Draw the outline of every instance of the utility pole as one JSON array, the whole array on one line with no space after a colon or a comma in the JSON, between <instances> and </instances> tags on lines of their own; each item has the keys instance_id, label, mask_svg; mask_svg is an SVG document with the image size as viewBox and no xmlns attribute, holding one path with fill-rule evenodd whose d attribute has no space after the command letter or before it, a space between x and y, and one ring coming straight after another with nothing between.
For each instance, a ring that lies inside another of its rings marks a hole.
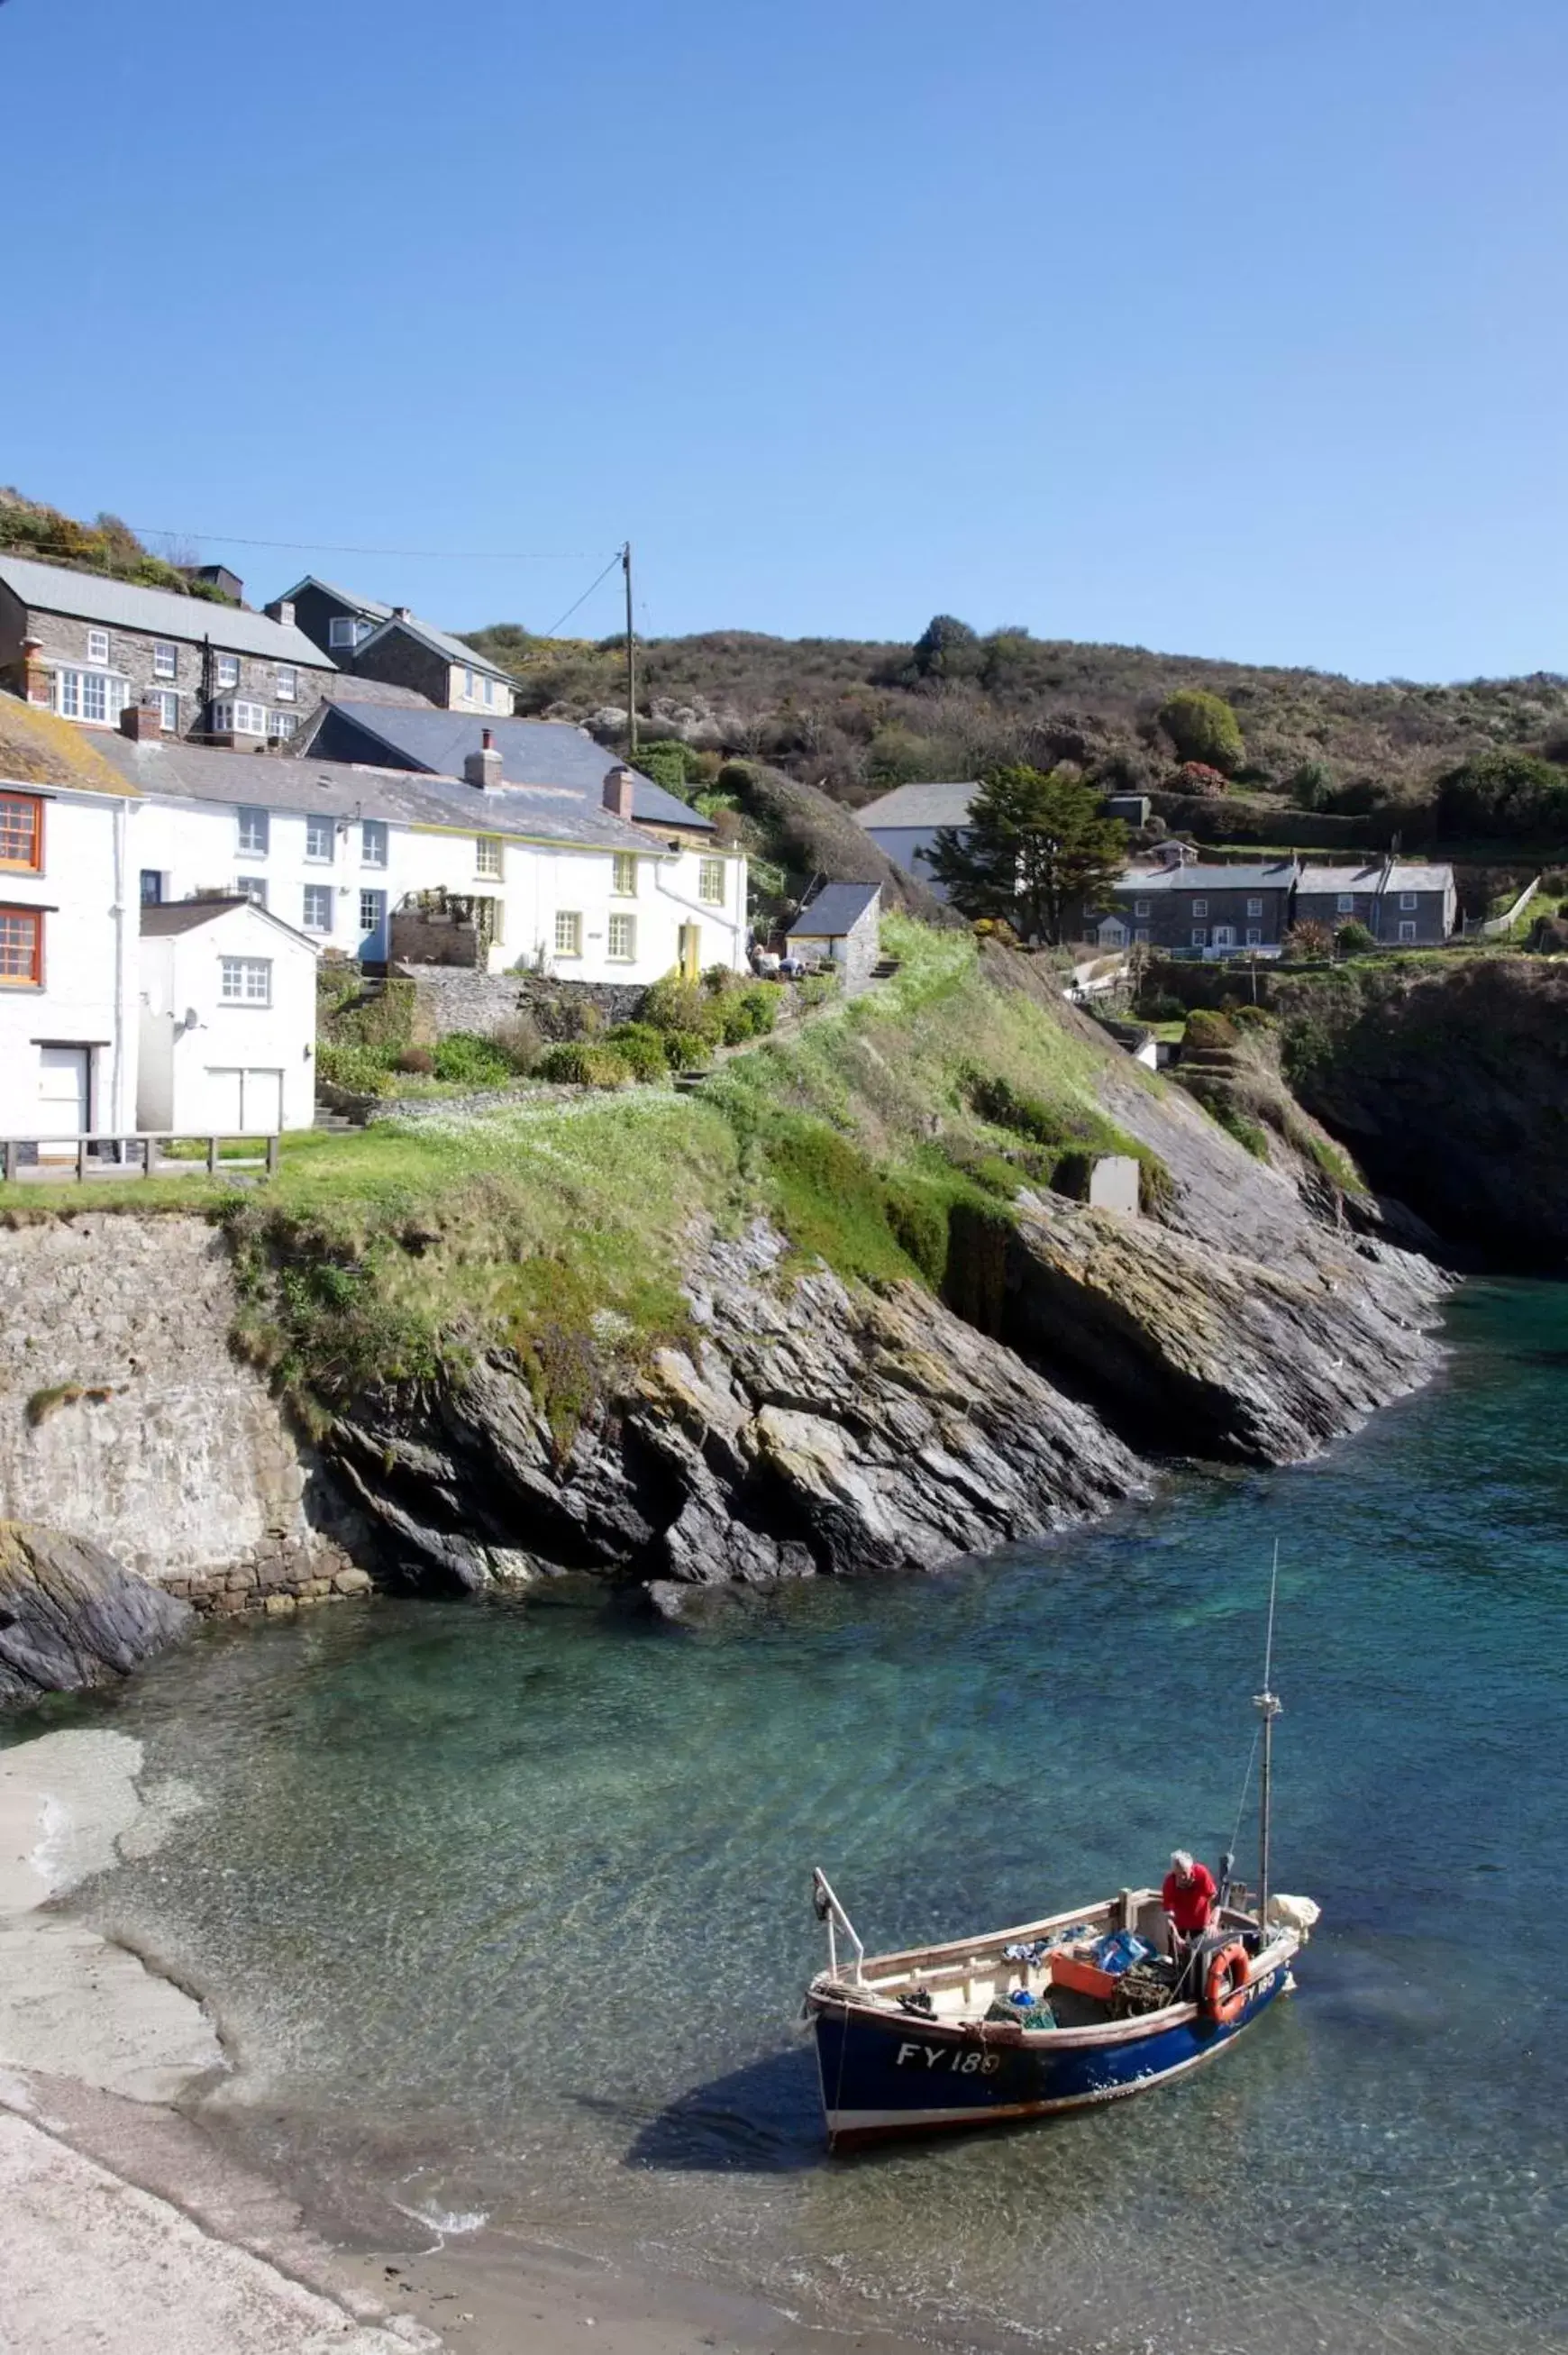
<instances>
[{"instance_id":1,"label":"utility pole","mask_svg":"<svg viewBox=\"0 0 1568 2355\"><path fill-rule=\"evenodd\" d=\"M633 602L632 551L629 539L623 547L622 559L625 589L625 650L628 726L628 757L635 762L637 750L636 682Z\"/></svg>"}]
</instances>

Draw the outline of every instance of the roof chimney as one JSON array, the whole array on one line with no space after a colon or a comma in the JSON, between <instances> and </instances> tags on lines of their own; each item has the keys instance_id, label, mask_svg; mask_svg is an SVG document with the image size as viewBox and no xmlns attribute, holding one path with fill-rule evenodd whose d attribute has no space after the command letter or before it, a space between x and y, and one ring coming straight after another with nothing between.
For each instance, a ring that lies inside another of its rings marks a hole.
<instances>
[{"instance_id":1,"label":"roof chimney","mask_svg":"<svg viewBox=\"0 0 1568 2355\"><path fill-rule=\"evenodd\" d=\"M502 783L502 753L494 746L493 732L488 726L482 730L481 749L465 756L464 766L464 780L480 790L494 789Z\"/></svg>"},{"instance_id":2,"label":"roof chimney","mask_svg":"<svg viewBox=\"0 0 1568 2355\"><path fill-rule=\"evenodd\" d=\"M127 703L121 710L119 724L121 732L132 741L160 741L163 732L161 710L157 705Z\"/></svg>"},{"instance_id":3,"label":"roof chimney","mask_svg":"<svg viewBox=\"0 0 1568 2355\"><path fill-rule=\"evenodd\" d=\"M293 627L295 620L295 609L293 603L287 600L277 600L269 603L264 609L265 615L285 627Z\"/></svg>"},{"instance_id":4,"label":"roof chimney","mask_svg":"<svg viewBox=\"0 0 1568 2355\"><path fill-rule=\"evenodd\" d=\"M393 619L400 622L408 623L411 618L411 609L404 605L394 605L391 611Z\"/></svg>"},{"instance_id":5,"label":"roof chimney","mask_svg":"<svg viewBox=\"0 0 1568 2355\"><path fill-rule=\"evenodd\" d=\"M617 765L608 770L603 780L603 797L604 807L618 818L630 822L634 815L633 803L636 781L634 772L624 765Z\"/></svg>"}]
</instances>

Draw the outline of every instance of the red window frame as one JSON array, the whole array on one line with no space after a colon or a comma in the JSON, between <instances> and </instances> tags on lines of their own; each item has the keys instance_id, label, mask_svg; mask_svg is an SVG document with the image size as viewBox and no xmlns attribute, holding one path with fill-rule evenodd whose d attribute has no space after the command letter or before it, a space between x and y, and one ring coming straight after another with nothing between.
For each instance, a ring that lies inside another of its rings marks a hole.
<instances>
[{"instance_id":1,"label":"red window frame","mask_svg":"<svg viewBox=\"0 0 1568 2355\"><path fill-rule=\"evenodd\" d=\"M44 824L44 802L40 796L0 791L0 869L39 873L43 868ZM16 857L9 855L6 837L9 830L5 822L15 811L23 811L30 820L30 847L28 856Z\"/></svg>"},{"instance_id":2,"label":"red window frame","mask_svg":"<svg viewBox=\"0 0 1568 2355\"><path fill-rule=\"evenodd\" d=\"M0 903L0 988L41 987L43 979L44 911L35 908ZM31 952L28 970L25 973L8 971L6 964L14 937L25 941L27 926L31 926ZM18 924L23 928L19 935L13 935L12 927Z\"/></svg>"}]
</instances>

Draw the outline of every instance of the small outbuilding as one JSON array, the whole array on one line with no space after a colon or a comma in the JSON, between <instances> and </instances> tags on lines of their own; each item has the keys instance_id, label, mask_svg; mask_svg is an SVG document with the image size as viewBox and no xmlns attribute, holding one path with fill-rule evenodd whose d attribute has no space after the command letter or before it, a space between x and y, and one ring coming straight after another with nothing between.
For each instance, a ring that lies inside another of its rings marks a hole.
<instances>
[{"instance_id":1,"label":"small outbuilding","mask_svg":"<svg viewBox=\"0 0 1568 2355\"><path fill-rule=\"evenodd\" d=\"M866 986L880 958L880 885L834 882L822 885L788 928L787 943L792 955L830 959L842 968L845 991L851 992Z\"/></svg>"},{"instance_id":2,"label":"small outbuilding","mask_svg":"<svg viewBox=\"0 0 1568 2355\"><path fill-rule=\"evenodd\" d=\"M149 1132L221 1135L265 1135L308 1127L314 1123L316 943L247 898L222 897L144 906L140 912L140 1047L137 1126Z\"/></svg>"}]
</instances>

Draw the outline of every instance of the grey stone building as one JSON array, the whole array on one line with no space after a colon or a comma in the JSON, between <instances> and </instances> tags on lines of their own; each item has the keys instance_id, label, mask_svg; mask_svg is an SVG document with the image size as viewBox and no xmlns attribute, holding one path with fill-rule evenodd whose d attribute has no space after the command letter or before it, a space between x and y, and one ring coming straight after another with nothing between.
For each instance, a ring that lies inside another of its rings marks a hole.
<instances>
[{"instance_id":1,"label":"grey stone building","mask_svg":"<svg viewBox=\"0 0 1568 2355\"><path fill-rule=\"evenodd\" d=\"M252 748L287 742L314 715L335 667L283 606L274 615L0 554L0 682L28 702L84 725L116 729L127 706L155 709L163 734Z\"/></svg>"},{"instance_id":2,"label":"grey stone building","mask_svg":"<svg viewBox=\"0 0 1568 2355\"><path fill-rule=\"evenodd\" d=\"M1391 858L1353 867L1305 866L1296 885L1295 920L1319 922L1331 932L1352 922L1363 924L1380 945L1441 945L1455 931L1457 914L1456 886L1453 866L1397 860Z\"/></svg>"},{"instance_id":3,"label":"grey stone building","mask_svg":"<svg viewBox=\"0 0 1568 2355\"><path fill-rule=\"evenodd\" d=\"M791 923L786 935L790 953L800 957L829 959L841 968L845 991L849 995L866 986L880 957L880 886L856 883L829 883L823 885Z\"/></svg>"},{"instance_id":4,"label":"grey stone building","mask_svg":"<svg viewBox=\"0 0 1568 2355\"><path fill-rule=\"evenodd\" d=\"M1253 865L1176 864L1127 869L1113 888L1111 909L1101 912L1092 930L1103 946L1147 945L1169 952L1217 957L1253 950L1278 950L1293 920L1292 901L1300 869L1295 858Z\"/></svg>"},{"instance_id":5,"label":"grey stone building","mask_svg":"<svg viewBox=\"0 0 1568 2355\"><path fill-rule=\"evenodd\" d=\"M414 615L409 609L354 595L314 576L305 576L268 613L292 607L299 625L340 668L360 677L418 692L435 707L490 718L510 717L514 709L514 683L509 674L454 637Z\"/></svg>"}]
</instances>

